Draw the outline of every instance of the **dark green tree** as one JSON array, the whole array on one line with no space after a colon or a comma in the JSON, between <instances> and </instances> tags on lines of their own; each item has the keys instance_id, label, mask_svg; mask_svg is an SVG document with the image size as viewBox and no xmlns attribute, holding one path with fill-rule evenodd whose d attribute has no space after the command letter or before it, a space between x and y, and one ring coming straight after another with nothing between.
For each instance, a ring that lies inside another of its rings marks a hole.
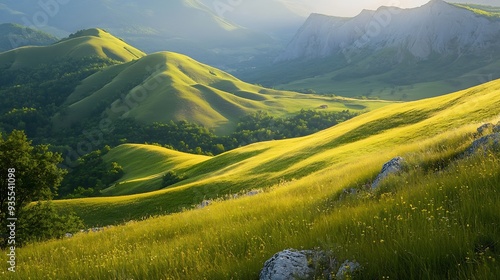
<instances>
[{"instance_id":1,"label":"dark green tree","mask_svg":"<svg viewBox=\"0 0 500 280\"><path fill-rule=\"evenodd\" d=\"M52 233L59 233L65 230L61 225L61 220L67 219L66 226L75 227L82 224L79 218L73 215L67 216L58 216L53 212L49 215L39 209L52 209L48 206L30 207L29 202L48 200L52 199L66 172L57 165L63 161L61 155L50 151L47 145L39 145L33 146L23 131L15 130L5 138L0 133L0 220L1 227L0 246L6 246L9 232L6 226L7 218L17 218L17 229L21 231L26 224L25 220L37 221L48 226L52 223L58 230L47 233L39 234L36 229L29 231L18 232L16 241L8 245L22 245L24 241L37 239L41 237L62 237L50 235Z\"/></svg>"},{"instance_id":2,"label":"dark green tree","mask_svg":"<svg viewBox=\"0 0 500 280\"><path fill-rule=\"evenodd\" d=\"M62 162L62 155L49 151L48 145L41 145L33 146L23 131L14 130L9 136L5 138L0 133L0 209L2 216L5 212L8 192L8 169L15 169L15 194L16 208L21 209L29 203L33 201L42 200L48 200L52 199L66 172L65 170L58 167L58 164Z\"/></svg>"}]
</instances>

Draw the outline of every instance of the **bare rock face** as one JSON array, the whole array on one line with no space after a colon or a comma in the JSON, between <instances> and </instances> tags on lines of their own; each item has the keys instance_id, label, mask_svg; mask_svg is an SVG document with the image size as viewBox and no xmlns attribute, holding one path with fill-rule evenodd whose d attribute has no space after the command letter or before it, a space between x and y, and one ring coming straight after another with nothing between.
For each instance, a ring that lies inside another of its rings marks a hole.
<instances>
[{"instance_id":1,"label":"bare rock face","mask_svg":"<svg viewBox=\"0 0 500 280\"><path fill-rule=\"evenodd\" d=\"M404 159L401 157L397 157L392 159L388 162L383 165L383 167L381 171L373 183L372 182L371 188L374 189L378 187L383 179L392 174L395 174L402 171L403 167Z\"/></svg>"},{"instance_id":2,"label":"bare rock face","mask_svg":"<svg viewBox=\"0 0 500 280\"><path fill-rule=\"evenodd\" d=\"M271 258L265 262L264 267L260 274L260 280L278 280L301 279L331 279L331 276L335 274L338 265L334 258L328 253L323 251L307 250L300 251L292 249L287 249L276 254Z\"/></svg>"}]
</instances>

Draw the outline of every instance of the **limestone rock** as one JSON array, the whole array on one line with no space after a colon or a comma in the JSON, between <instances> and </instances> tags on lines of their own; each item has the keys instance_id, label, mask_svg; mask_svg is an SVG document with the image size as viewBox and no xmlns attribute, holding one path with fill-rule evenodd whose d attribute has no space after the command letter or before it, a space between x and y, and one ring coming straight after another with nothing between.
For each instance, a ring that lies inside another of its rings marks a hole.
<instances>
[{"instance_id":1,"label":"limestone rock","mask_svg":"<svg viewBox=\"0 0 500 280\"><path fill-rule=\"evenodd\" d=\"M466 152L466 155L471 155L475 153L480 152L486 153L489 151L495 150L496 149L500 149L500 133L494 133L486 136L484 136L474 141L471 145Z\"/></svg>"},{"instance_id":2,"label":"limestone rock","mask_svg":"<svg viewBox=\"0 0 500 280\"><path fill-rule=\"evenodd\" d=\"M373 183L372 182L371 188L374 189L378 187L383 179L392 174L394 174L402 171L403 167L404 159L401 157L397 157L392 159L388 162L383 165L383 167L381 171Z\"/></svg>"},{"instance_id":3,"label":"limestone rock","mask_svg":"<svg viewBox=\"0 0 500 280\"><path fill-rule=\"evenodd\" d=\"M328 253L323 251L307 250L298 251L293 249L287 249L276 254L271 258L265 262L264 267L260 274L260 280L277 280L300 279L330 279L337 267L335 259Z\"/></svg>"},{"instance_id":4,"label":"limestone rock","mask_svg":"<svg viewBox=\"0 0 500 280\"><path fill-rule=\"evenodd\" d=\"M346 260L340 267L336 275L336 279L342 280L345 279L352 279L352 276L361 269L361 265L359 263Z\"/></svg>"},{"instance_id":5,"label":"limestone rock","mask_svg":"<svg viewBox=\"0 0 500 280\"><path fill-rule=\"evenodd\" d=\"M307 279L313 274L313 270L308 266L308 262L306 253L302 251L297 251L293 249L287 249L276 254L270 259L266 261L262 270L260 274L260 280L277 280L300 279Z\"/></svg>"}]
</instances>

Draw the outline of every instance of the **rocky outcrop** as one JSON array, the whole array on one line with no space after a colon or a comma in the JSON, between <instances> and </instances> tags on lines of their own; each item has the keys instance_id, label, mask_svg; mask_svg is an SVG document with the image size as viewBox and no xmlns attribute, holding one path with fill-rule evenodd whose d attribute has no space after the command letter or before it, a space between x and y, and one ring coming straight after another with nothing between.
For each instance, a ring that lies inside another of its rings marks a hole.
<instances>
[{"instance_id":1,"label":"rocky outcrop","mask_svg":"<svg viewBox=\"0 0 500 280\"><path fill-rule=\"evenodd\" d=\"M478 128L477 127L477 132L479 136L483 136L491 133L493 130L495 126L491 123L488 123L483 125Z\"/></svg>"},{"instance_id":2,"label":"rocky outcrop","mask_svg":"<svg viewBox=\"0 0 500 280\"><path fill-rule=\"evenodd\" d=\"M388 162L384 164L382 169L381 171L372 184L371 187L373 189L377 188L380 184L382 180L384 180L387 176L401 172L403 168L404 159L401 157L397 157L392 159Z\"/></svg>"},{"instance_id":3,"label":"rocky outcrop","mask_svg":"<svg viewBox=\"0 0 500 280\"><path fill-rule=\"evenodd\" d=\"M498 122L493 128L493 132L496 133L500 133L500 122Z\"/></svg>"},{"instance_id":4,"label":"rocky outcrop","mask_svg":"<svg viewBox=\"0 0 500 280\"><path fill-rule=\"evenodd\" d=\"M339 280L347 279L351 279L361 270L361 266L358 262L346 260L340 267L336 275L336 279Z\"/></svg>"},{"instance_id":5,"label":"rocky outcrop","mask_svg":"<svg viewBox=\"0 0 500 280\"><path fill-rule=\"evenodd\" d=\"M300 251L292 249L287 249L276 254L271 258L265 262L264 267L261 271L259 280L277 280L300 279L330 279L330 276L335 274L337 263L331 254L323 251L307 250Z\"/></svg>"},{"instance_id":6,"label":"rocky outcrop","mask_svg":"<svg viewBox=\"0 0 500 280\"><path fill-rule=\"evenodd\" d=\"M313 271L308 265L307 252L303 251L298 251L291 249L287 249L276 254L270 259L266 261L262 270L260 274L260 280L276 280L299 279L305 279L309 278L313 275Z\"/></svg>"},{"instance_id":7,"label":"rocky outcrop","mask_svg":"<svg viewBox=\"0 0 500 280\"><path fill-rule=\"evenodd\" d=\"M264 267L261 271L259 280L268 280L313 279L352 279L351 277L356 275L357 272L361 270L361 264L347 260L340 265L330 252L315 250L304 250L300 251L292 249L287 249L276 254L264 263Z\"/></svg>"},{"instance_id":8,"label":"rocky outcrop","mask_svg":"<svg viewBox=\"0 0 500 280\"><path fill-rule=\"evenodd\" d=\"M467 148L466 155L468 156L480 152L484 153L488 153L490 151L496 150L500 150L500 133L494 133L482 137L474 141L468 149Z\"/></svg>"}]
</instances>

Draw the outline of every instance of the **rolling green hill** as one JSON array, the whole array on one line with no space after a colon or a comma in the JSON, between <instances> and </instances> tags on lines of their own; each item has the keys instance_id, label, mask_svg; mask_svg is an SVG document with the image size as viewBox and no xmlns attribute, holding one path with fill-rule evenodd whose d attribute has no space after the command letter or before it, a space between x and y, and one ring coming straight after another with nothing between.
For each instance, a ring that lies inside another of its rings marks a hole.
<instances>
[{"instance_id":1,"label":"rolling green hill","mask_svg":"<svg viewBox=\"0 0 500 280\"><path fill-rule=\"evenodd\" d=\"M496 151L467 158L461 156L474 139L476 128L485 122L498 122L500 111L500 81L494 81L477 87L440 97L402 104L394 104L368 113L316 134L302 138L253 144L209 159L193 159L181 167L191 179L171 188L150 193L117 197L56 201L58 208L77 211L89 225L108 224L182 210L201 201L256 188L266 188L265 193L216 202L202 208L125 224L96 233L83 233L67 239L34 244L18 249L20 270L8 279L44 278L73 279L77 278L256 279L264 262L278 251L289 248L330 250L339 260L356 260L364 267L358 276L365 279L493 279L500 274L498 245L500 241L499 212L500 157ZM172 159L172 153L157 147L125 145L112 150L113 160L130 157L146 159L148 153L154 162ZM405 157L406 167L400 175L390 177L375 192L365 191L384 163L398 155ZM147 170L145 161L139 160L127 167L129 178L146 178L161 170ZM358 194L347 195L344 191L354 187Z\"/></svg>"},{"instance_id":2,"label":"rolling green hill","mask_svg":"<svg viewBox=\"0 0 500 280\"><path fill-rule=\"evenodd\" d=\"M349 110L357 112L367 111L387 105L389 102L379 101L357 100L345 98L300 94L293 92L273 90L246 83L223 71L196 61L184 55L170 52L161 52L148 55L101 29L90 29L77 32L55 44L43 47L23 47L0 54L0 67L5 74L6 84L1 86L9 96L15 91L26 90L26 95L48 91L52 94L56 91L47 87L53 83L57 90L65 88L63 92L57 94L57 100L64 99L63 104L56 103L58 112L52 119L55 129L64 129L90 120L128 118L144 123L179 121L183 120L199 124L223 134L231 132L241 117L259 111L265 111L275 116L282 116L298 112L302 109L315 109L322 108L326 111L336 111ZM83 60L89 60L85 66L99 70L84 75L76 69L68 69L72 74L65 75L63 67L69 68ZM40 109L41 104L29 104L29 99L21 105L12 95L16 108L3 108L6 113L14 109L23 107ZM58 85L57 82L68 77L72 78L71 85ZM26 75L23 69L31 71L40 81L34 82L32 75ZM42 95L29 98L30 100L43 99ZM104 63L98 64L92 62L92 57ZM51 73L47 68L58 68ZM40 76L47 76L44 81ZM81 76L83 80L76 80Z\"/></svg>"},{"instance_id":3,"label":"rolling green hill","mask_svg":"<svg viewBox=\"0 0 500 280\"><path fill-rule=\"evenodd\" d=\"M6 24L0 24L0 52L7 51L19 47L32 45L33 46L42 46L49 45L56 42L59 39L47 33L32 29L16 24L4 23Z\"/></svg>"},{"instance_id":4,"label":"rolling green hill","mask_svg":"<svg viewBox=\"0 0 500 280\"><path fill-rule=\"evenodd\" d=\"M69 38L51 46L37 47L23 47L0 54L0 67L5 68L16 69L28 67L36 67L42 64L47 64L55 60L68 59L76 59L95 56L121 62L128 62L146 56L143 52L131 46L101 29L89 29L84 31L78 32Z\"/></svg>"},{"instance_id":5,"label":"rolling green hill","mask_svg":"<svg viewBox=\"0 0 500 280\"><path fill-rule=\"evenodd\" d=\"M89 224L108 224L130 217L140 217L151 214L166 212L174 212L207 199L257 188L265 188L279 183L317 174L325 174L366 162L360 182L366 182L380 167L384 162L400 153L405 153L449 135L454 135L456 130L465 131L481 121L497 117L500 113L498 106L500 102L500 81L495 81L474 88L441 97L401 104L395 104L367 113L324 131L308 136L300 138L252 144L203 161L191 166L183 165L182 169L189 179L178 184L173 188L131 196L58 201L60 207L72 209L83 215ZM133 178L144 177L140 184L150 189L159 188L160 183L157 177L150 177L160 171L155 170L139 176L134 173ZM155 154L162 149L153 146L151 152ZM139 169L146 164L141 162L131 170ZM113 161L126 162L126 159L113 158ZM143 152L148 153L148 148L143 146ZM131 147L125 146L118 149L126 150ZM94 216L96 208L101 215Z\"/></svg>"},{"instance_id":6,"label":"rolling green hill","mask_svg":"<svg viewBox=\"0 0 500 280\"><path fill-rule=\"evenodd\" d=\"M54 118L55 127L67 127L93 116L112 119L127 117L146 123L186 120L211 128L223 134L231 131L236 123L242 116L259 111L266 111L273 115L281 116L305 109L316 109L325 104L328 111L339 111L343 110L364 111L384 106L390 103L382 101L368 101L313 95L300 94L293 92L272 90L240 81L231 75L215 68L198 62L184 55L168 52L162 52L149 55L140 59L105 69L85 79L68 98L66 104L67 108L64 113Z\"/></svg>"},{"instance_id":7,"label":"rolling green hill","mask_svg":"<svg viewBox=\"0 0 500 280\"><path fill-rule=\"evenodd\" d=\"M194 165L210 159L210 157L183 153L159 147L147 145L137 145L125 144L114 149L104 157L107 162L118 162L123 168L126 175L119 180L113 187L106 189L102 192L104 196L137 193L142 193L158 189L158 187L161 183L162 175L167 171L173 171L181 173L188 168Z\"/></svg>"}]
</instances>

